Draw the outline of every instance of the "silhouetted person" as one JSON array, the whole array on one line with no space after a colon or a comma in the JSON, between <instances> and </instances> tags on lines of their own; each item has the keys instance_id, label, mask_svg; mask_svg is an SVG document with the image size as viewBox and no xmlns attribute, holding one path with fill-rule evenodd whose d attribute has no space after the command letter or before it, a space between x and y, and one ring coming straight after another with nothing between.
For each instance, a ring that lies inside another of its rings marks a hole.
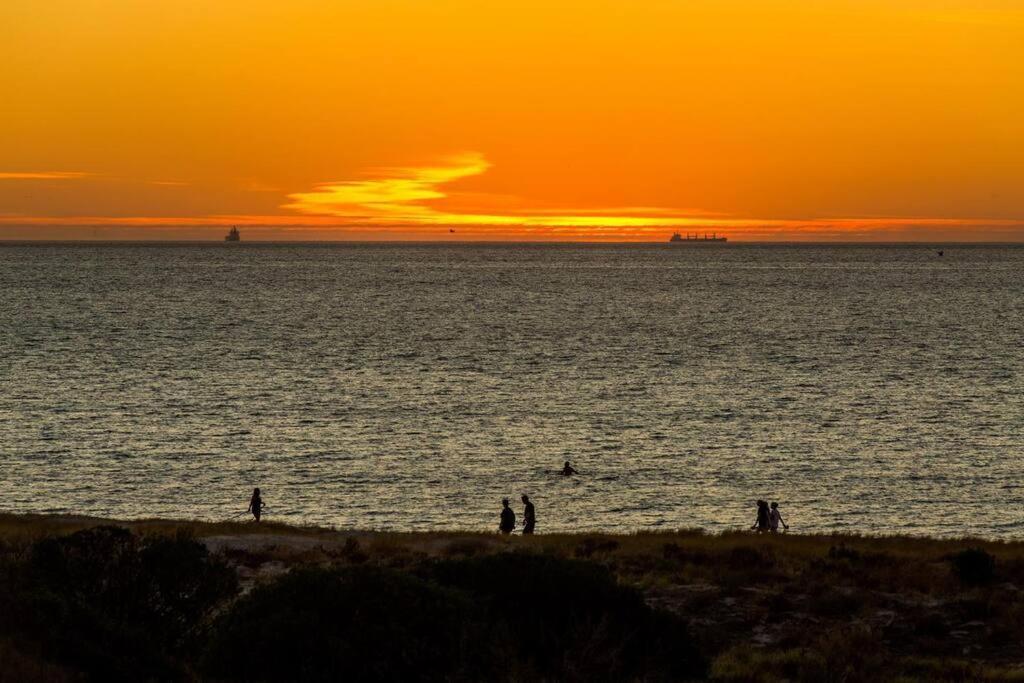
<instances>
[{"instance_id":1,"label":"silhouetted person","mask_svg":"<svg viewBox=\"0 0 1024 683\"><path fill-rule=\"evenodd\" d=\"M571 466L570 461L565 461L563 468L560 473L564 476L569 476L574 475L579 473Z\"/></svg>"},{"instance_id":2,"label":"silhouetted person","mask_svg":"<svg viewBox=\"0 0 1024 683\"><path fill-rule=\"evenodd\" d=\"M762 533L770 531L770 515L768 502L763 500L757 500L757 516L755 524L751 528L756 530L760 533Z\"/></svg>"},{"instance_id":3,"label":"silhouetted person","mask_svg":"<svg viewBox=\"0 0 1024 683\"><path fill-rule=\"evenodd\" d=\"M772 533L777 533L780 523L783 527L783 528L788 530L788 526L784 521L778 508L778 502L772 502L770 508L769 520L770 522L770 529Z\"/></svg>"},{"instance_id":4,"label":"silhouetted person","mask_svg":"<svg viewBox=\"0 0 1024 683\"><path fill-rule=\"evenodd\" d=\"M524 494L522 497L522 501L524 505L523 521L524 520L522 532L524 535L533 534L536 522L535 515L535 509L534 504L530 501L528 496Z\"/></svg>"},{"instance_id":5,"label":"silhouetted person","mask_svg":"<svg viewBox=\"0 0 1024 683\"><path fill-rule=\"evenodd\" d=\"M938 250L940 251L937 251L938 256L942 257L944 255L944 251L942 250Z\"/></svg>"},{"instance_id":6,"label":"silhouetted person","mask_svg":"<svg viewBox=\"0 0 1024 683\"><path fill-rule=\"evenodd\" d=\"M502 500L503 508L500 517L499 531L504 534L510 534L515 527L515 516L514 512L509 506L509 501L507 497Z\"/></svg>"},{"instance_id":7,"label":"silhouetted person","mask_svg":"<svg viewBox=\"0 0 1024 683\"><path fill-rule=\"evenodd\" d=\"M264 505L261 498L260 488L255 488L252 495L247 512L251 512L254 517L256 522L260 522L262 511Z\"/></svg>"}]
</instances>

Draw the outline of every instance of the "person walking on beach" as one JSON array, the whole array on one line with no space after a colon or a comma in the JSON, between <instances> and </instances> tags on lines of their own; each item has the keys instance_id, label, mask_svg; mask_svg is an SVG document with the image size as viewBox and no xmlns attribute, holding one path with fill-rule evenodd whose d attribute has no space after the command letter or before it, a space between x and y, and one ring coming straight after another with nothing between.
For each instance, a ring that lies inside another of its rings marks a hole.
<instances>
[{"instance_id":1,"label":"person walking on beach","mask_svg":"<svg viewBox=\"0 0 1024 683\"><path fill-rule=\"evenodd\" d=\"M564 464L563 468L560 472L562 476L569 476L574 475L579 473L571 465L567 459Z\"/></svg>"},{"instance_id":2,"label":"person walking on beach","mask_svg":"<svg viewBox=\"0 0 1024 683\"><path fill-rule=\"evenodd\" d=\"M530 501L528 496L524 494L522 497L522 501L524 504L524 509L523 518L524 522L522 532L523 535L533 534L534 532L536 520L535 519L535 509L534 504Z\"/></svg>"},{"instance_id":3,"label":"person walking on beach","mask_svg":"<svg viewBox=\"0 0 1024 683\"><path fill-rule=\"evenodd\" d=\"M788 530L788 524L785 523L778 508L779 507L777 502L772 502L770 508L770 513L769 517L770 523L770 529L772 533L777 533L780 522L784 529Z\"/></svg>"},{"instance_id":4,"label":"person walking on beach","mask_svg":"<svg viewBox=\"0 0 1024 683\"><path fill-rule=\"evenodd\" d=\"M509 498L505 498L502 500L503 508L500 517L499 531L503 534L510 534L515 527L515 516L514 511L509 507Z\"/></svg>"},{"instance_id":5,"label":"person walking on beach","mask_svg":"<svg viewBox=\"0 0 1024 683\"><path fill-rule=\"evenodd\" d=\"M770 515L768 502L763 500L757 500L757 517L755 523L750 529L756 529L760 533L764 533L770 531Z\"/></svg>"},{"instance_id":6,"label":"person walking on beach","mask_svg":"<svg viewBox=\"0 0 1024 683\"><path fill-rule=\"evenodd\" d=\"M262 502L260 490L259 488L254 488L247 512L251 512L256 522L260 522L263 506L264 508L264 503Z\"/></svg>"}]
</instances>

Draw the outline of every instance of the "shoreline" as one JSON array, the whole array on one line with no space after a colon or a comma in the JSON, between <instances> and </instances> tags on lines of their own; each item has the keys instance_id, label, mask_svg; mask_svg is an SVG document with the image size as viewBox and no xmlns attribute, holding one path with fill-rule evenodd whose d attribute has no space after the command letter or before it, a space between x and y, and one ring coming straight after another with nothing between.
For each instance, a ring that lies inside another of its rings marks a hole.
<instances>
[{"instance_id":1,"label":"shoreline","mask_svg":"<svg viewBox=\"0 0 1024 683\"><path fill-rule=\"evenodd\" d=\"M198 538L226 535L294 536L342 540L352 537L363 538L449 538L472 537L503 539L523 538L519 528L508 536L489 531L456 528L419 531L337 527L295 524L265 520L261 522L158 517L122 518L56 513L20 513L0 511L0 538L68 533L99 526L120 526L139 533L161 533L184 530ZM936 536L924 534L865 533L840 531L803 533L798 531L759 534L747 529L712 531L696 528L656 529L640 529L626 532L593 530L570 532L538 532L525 542L543 543L543 539L556 539L563 541L574 538L597 537L623 539L656 538L698 538L708 540L763 539L780 543L795 542L807 543L832 542L885 545L889 543L957 547L967 545L998 549L1018 549L1024 554L1024 539L1006 539L982 536Z\"/></svg>"}]
</instances>

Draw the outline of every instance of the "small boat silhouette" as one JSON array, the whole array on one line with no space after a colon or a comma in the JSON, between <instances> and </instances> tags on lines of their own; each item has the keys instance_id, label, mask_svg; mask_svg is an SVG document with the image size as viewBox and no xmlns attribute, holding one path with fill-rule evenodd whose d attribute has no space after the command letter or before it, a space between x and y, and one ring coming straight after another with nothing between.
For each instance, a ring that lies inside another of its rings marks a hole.
<instances>
[{"instance_id":1,"label":"small boat silhouette","mask_svg":"<svg viewBox=\"0 0 1024 683\"><path fill-rule=\"evenodd\" d=\"M232 227L229 232L224 238L226 242L240 242L240 235L239 231L236 227Z\"/></svg>"}]
</instances>

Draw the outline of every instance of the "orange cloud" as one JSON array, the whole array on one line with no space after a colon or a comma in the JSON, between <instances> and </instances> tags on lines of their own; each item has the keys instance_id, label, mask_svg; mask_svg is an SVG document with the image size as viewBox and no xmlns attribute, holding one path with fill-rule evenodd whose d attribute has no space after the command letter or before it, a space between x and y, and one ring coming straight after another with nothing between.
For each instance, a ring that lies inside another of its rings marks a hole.
<instances>
[{"instance_id":1,"label":"orange cloud","mask_svg":"<svg viewBox=\"0 0 1024 683\"><path fill-rule=\"evenodd\" d=\"M550 229L583 227L597 229L694 226L707 224L707 217L716 214L700 210L678 210L662 207L650 207L558 209L517 209L503 214L443 211L428 204L448 197L443 185L482 174L492 166L479 152L467 152L446 158L442 164L422 167L392 167L376 169L370 172L381 177L352 181L336 181L319 184L310 192L289 194L291 202L281 207L309 215L325 215L387 225L416 225L497 226ZM459 193L464 203L472 199L472 193Z\"/></svg>"},{"instance_id":2,"label":"orange cloud","mask_svg":"<svg viewBox=\"0 0 1024 683\"><path fill-rule=\"evenodd\" d=\"M317 185L313 192L289 194L292 202L281 207L302 213L344 217L361 216L406 221L430 220L437 217L438 213L420 203L424 201L444 198L446 194L437 189L442 185L486 172L490 165L480 153L471 152L449 157L444 165L428 167L403 167L378 169L376 173L385 177L367 180L330 182Z\"/></svg>"}]
</instances>

